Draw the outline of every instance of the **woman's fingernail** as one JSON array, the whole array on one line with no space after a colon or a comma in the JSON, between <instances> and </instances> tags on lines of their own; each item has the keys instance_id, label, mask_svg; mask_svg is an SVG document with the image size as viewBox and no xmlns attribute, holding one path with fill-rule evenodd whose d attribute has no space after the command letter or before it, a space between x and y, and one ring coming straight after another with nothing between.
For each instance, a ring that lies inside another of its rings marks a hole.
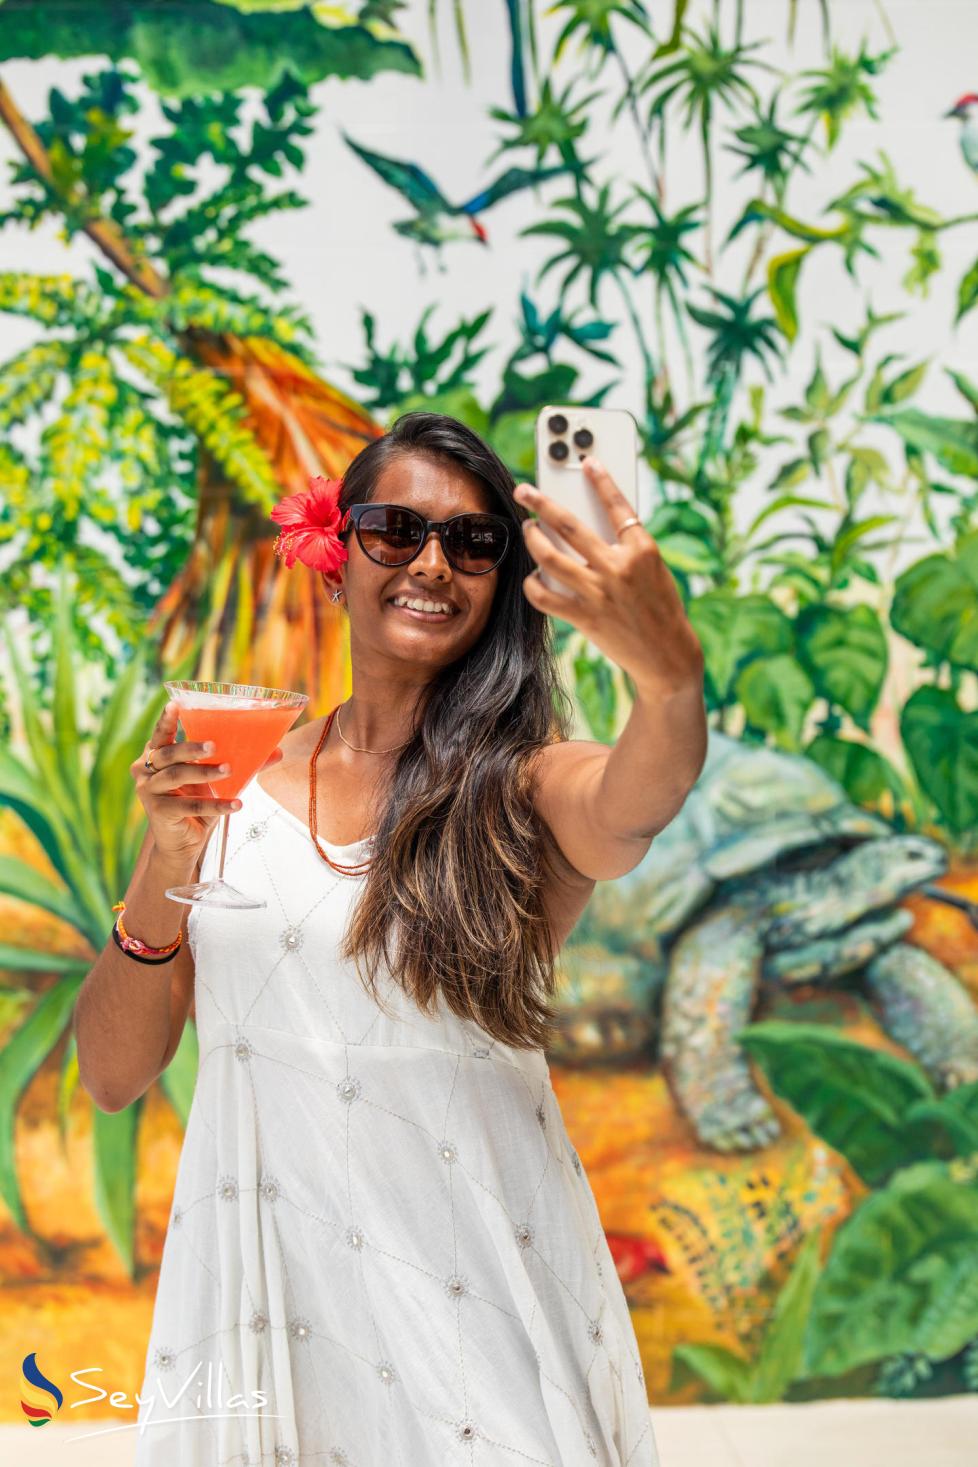
<instances>
[{"instance_id":1,"label":"woman's fingernail","mask_svg":"<svg viewBox=\"0 0 978 1467\"><path fill-rule=\"evenodd\" d=\"M219 766L219 772L224 773L229 772L230 767L228 763L224 763Z\"/></svg>"},{"instance_id":2,"label":"woman's fingernail","mask_svg":"<svg viewBox=\"0 0 978 1467\"><path fill-rule=\"evenodd\" d=\"M211 753L215 751L215 745L213 741L206 741L203 746L204 752Z\"/></svg>"}]
</instances>

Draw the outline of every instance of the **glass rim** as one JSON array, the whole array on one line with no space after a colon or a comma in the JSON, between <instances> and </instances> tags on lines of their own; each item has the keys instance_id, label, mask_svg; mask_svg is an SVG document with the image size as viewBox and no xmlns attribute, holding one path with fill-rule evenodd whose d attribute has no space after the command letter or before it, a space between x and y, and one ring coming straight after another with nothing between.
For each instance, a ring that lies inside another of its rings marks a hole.
<instances>
[{"instance_id":1,"label":"glass rim","mask_svg":"<svg viewBox=\"0 0 978 1467\"><path fill-rule=\"evenodd\" d=\"M194 693L220 697L248 698L254 701L278 702L286 704L307 703L310 695L293 690L276 689L258 685L209 680L186 680L164 680L164 686L179 706L180 695Z\"/></svg>"}]
</instances>

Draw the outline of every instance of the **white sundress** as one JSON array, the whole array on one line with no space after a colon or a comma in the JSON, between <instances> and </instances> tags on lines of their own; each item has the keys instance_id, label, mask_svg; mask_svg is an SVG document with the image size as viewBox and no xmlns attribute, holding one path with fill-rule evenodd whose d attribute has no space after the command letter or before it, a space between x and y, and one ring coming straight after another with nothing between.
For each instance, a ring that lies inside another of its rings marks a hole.
<instances>
[{"instance_id":1,"label":"white sundress","mask_svg":"<svg viewBox=\"0 0 978 1467\"><path fill-rule=\"evenodd\" d=\"M439 1004L438 1016L425 1017L387 972L379 981L385 1014L337 949L363 879L335 874L315 851L307 827L253 780L230 818L225 875L242 891L266 897L267 908L232 911L191 907L187 934L195 960L199 1071L183 1143L163 1253L136 1425L136 1467L580 1467L657 1467L658 1459L637 1341L588 1178L568 1137L543 1052L511 1049ZM343 846L321 842L335 860L351 864L369 854L370 838ZM200 879L216 875L218 838L206 849Z\"/></svg>"}]
</instances>

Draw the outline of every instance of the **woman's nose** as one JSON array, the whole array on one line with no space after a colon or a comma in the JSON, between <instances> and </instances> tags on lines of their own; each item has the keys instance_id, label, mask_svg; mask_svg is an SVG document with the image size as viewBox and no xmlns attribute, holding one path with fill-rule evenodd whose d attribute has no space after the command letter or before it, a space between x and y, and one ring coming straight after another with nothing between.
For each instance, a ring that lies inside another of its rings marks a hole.
<instances>
[{"instance_id":1,"label":"woman's nose","mask_svg":"<svg viewBox=\"0 0 978 1467\"><path fill-rule=\"evenodd\" d=\"M437 572L450 576L451 568L445 556L438 532L431 529L424 544L415 559L414 564L423 566L428 573Z\"/></svg>"}]
</instances>

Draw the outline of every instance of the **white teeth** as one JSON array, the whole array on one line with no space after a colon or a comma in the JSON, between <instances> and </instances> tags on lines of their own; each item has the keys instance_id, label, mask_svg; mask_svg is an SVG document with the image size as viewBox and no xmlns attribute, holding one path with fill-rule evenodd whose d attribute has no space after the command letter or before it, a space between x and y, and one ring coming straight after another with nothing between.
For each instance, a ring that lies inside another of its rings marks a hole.
<instances>
[{"instance_id":1,"label":"white teeth","mask_svg":"<svg viewBox=\"0 0 978 1467\"><path fill-rule=\"evenodd\" d=\"M392 604L428 612L453 612L453 608L444 604L402 597L393 598Z\"/></svg>"}]
</instances>

